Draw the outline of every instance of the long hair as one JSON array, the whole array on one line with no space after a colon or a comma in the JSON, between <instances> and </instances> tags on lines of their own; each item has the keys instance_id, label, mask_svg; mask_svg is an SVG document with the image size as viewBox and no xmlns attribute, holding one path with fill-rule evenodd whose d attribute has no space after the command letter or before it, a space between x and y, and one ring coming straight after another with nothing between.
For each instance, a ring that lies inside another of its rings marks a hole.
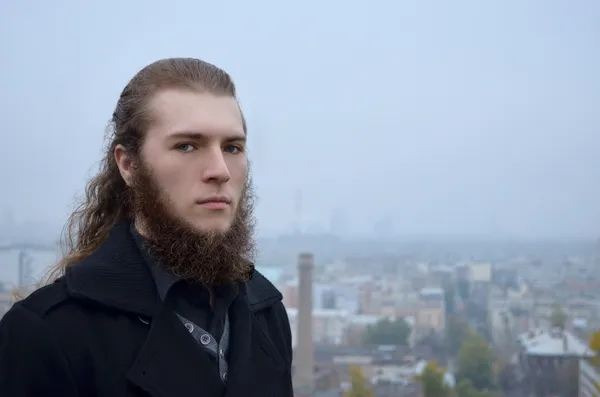
<instances>
[{"instance_id":1,"label":"long hair","mask_svg":"<svg viewBox=\"0 0 600 397\"><path fill-rule=\"evenodd\" d=\"M205 61L191 58L170 58L157 61L145 67L132 78L121 93L108 128L105 151L98 173L88 182L83 199L70 216L63 231L63 258L48 272L47 281L51 281L63 275L67 268L80 261L96 251L107 238L110 231L120 221L133 219L132 206L127 186L120 173L113 154L118 144L134 157L139 155L148 126L152 121L152 116L148 110L148 102L158 91L171 88L179 88L219 95L236 97L236 89L231 77L223 70ZM244 132L246 127L244 119Z\"/></svg>"}]
</instances>

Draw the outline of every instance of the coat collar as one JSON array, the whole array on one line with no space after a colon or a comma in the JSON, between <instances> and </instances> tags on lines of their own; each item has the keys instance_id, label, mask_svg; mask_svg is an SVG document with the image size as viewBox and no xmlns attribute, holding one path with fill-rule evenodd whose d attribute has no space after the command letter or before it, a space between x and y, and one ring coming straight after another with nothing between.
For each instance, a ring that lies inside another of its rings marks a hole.
<instances>
[{"instance_id":1,"label":"coat collar","mask_svg":"<svg viewBox=\"0 0 600 397\"><path fill-rule=\"evenodd\" d=\"M240 293L234 300L230 308L231 334L229 353L229 370L227 385L222 382L213 362L207 354L198 349L194 340L176 317L168 301L158 305L149 328L148 335L137 357L127 373L128 380L138 388L144 390L150 397L161 397L173 395L183 395L198 392L207 397L265 396L277 395L281 396L282 379L290 369L250 308L245 293L247 289L242 287Z\"/></svg>"},{"instance_id":2,"label":"coat collar","mask_svg":"<svg viewBox=\"0 0 600 397\"><path fill-rule=\"evenodd\" d=\"M104 243L92 254L69 268L66 273L67 289L72 297L88 300L121 310L152 318L160 299L157 292L155 283L144 258L130 232L128 222L120 222L112 229ZM244 287L250 308L254 311L262 310L282 300L282 295L259 271L253 270L250 280L245 283Z\"/></svg>"}]
</instances>

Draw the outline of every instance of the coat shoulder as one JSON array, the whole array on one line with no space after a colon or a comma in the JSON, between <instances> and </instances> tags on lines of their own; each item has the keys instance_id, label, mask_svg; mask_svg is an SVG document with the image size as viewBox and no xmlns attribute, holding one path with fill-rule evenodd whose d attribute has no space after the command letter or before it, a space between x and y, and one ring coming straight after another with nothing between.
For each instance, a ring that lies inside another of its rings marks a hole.
<instances>
[{"instance_id":1,"label":"coat shoulder","mask_svg":"<svg viewBox=\"0 0 600 397\"><path fill-rule=\"evenodd\" d=\"M40 395L57 396L78 396L78 389L67 357L61 345L56 337L56 330L46 322L44 318L46 314L66 300L66 295L61 291L60 282L39 289L23 300L16 302L0 321L0 395L31 397Z\"/></svg>"},{"instance_id":2,"label":"coat shoulder","mask_svg":"<svg viewBox=\"0 0 600 397\"><path fill-rule=\"evenodd\" d=\"M59 278L54 282L38 289L22 300L16 302L11 310L14 308L22 308L32 312L43 318L51 312L64 304L70 299L64 278Z\"/></svg>"}]
</instances>

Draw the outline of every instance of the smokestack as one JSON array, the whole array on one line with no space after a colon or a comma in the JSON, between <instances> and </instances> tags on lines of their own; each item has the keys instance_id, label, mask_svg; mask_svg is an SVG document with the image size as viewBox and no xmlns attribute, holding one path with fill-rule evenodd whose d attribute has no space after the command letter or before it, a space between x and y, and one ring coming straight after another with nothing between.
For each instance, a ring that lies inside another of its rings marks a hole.
<instances>
[{"instance_id":1,"label":"smokestack","mask_svg":"<svg viewBox=\"0 0 600 397\"><path fill-rule=\"evenodd\" d=\"M314 345L312 332L313 288L313 272L314 264L313 255L309 253L303 253L299 255L298 267L299 277L298 296L297 343L294 355L295 367L295 388L300 395L312 395L315 387L314 370Z\"/></svg>"}]
</instances>

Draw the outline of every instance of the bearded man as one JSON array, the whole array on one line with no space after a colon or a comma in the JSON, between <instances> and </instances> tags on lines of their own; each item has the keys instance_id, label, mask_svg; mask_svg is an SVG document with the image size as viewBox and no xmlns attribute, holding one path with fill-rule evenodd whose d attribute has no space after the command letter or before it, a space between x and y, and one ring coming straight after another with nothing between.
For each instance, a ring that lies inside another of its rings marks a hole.
<instances>
[{"instance_id":1,"label":"bearded man","mask_svg":"<svg viewBox=\"0 0 600 397\"><path fill-rule=\"evenodd\" d=\"M84 202L69 219L68 252L54 270L55 280L14 305L0 323L0 395L20 397L177 397L181 396L272 397L292 396L291 369L292 353L290 327L280 292L253 267L253 194L246 148L247 130L231 77L218 67L197 59L177 58L157 61L142 69L123 89L112 117L110 141L99 172L88 184Z\"/></svg>"}]
</instances>

